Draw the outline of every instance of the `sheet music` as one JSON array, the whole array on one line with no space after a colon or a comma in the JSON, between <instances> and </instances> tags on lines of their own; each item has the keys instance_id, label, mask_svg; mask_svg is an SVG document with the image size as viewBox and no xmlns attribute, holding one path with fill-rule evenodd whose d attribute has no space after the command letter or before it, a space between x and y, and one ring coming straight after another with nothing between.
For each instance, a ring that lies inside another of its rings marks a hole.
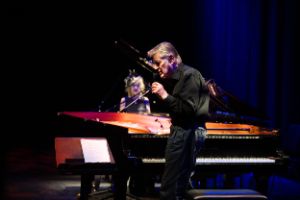
<instances>
[{"instance_id":1,"label":"sheet music","mask_svg":"<svg viewBox=\"0 0 300 200\"><path fill-rule=\"evenodd\" d=\"M82 150L83 152L85 163L112 163L114 162L112 157L110 153L109 146L107 141L105 138L102 138L98 139L81 139Z\"/></svg>"}]
</instances>

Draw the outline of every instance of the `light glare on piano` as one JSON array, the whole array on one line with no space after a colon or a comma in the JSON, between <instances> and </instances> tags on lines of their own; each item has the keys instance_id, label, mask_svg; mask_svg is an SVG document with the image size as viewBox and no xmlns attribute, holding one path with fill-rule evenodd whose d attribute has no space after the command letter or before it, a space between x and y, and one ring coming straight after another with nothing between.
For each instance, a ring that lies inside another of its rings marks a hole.
<instances>
[{"instance_id":1,"label":"light glare on piano","mask_svg":"<svg viewBox=\"0 0 300 200\"><path fill-rule=\"evenodd\" d=\"M260 164L275 163L275 159L270 158L258 157L249 158L235 157L228 158L216 157L215 158L211 157L209 158L197 158L196 161L196 165L213 164L246 164L251 163L256 164L254 163ZM143 163L165 163L165 159L163 158L144 158L142 159Z\"/></svg>"}]
</instances>

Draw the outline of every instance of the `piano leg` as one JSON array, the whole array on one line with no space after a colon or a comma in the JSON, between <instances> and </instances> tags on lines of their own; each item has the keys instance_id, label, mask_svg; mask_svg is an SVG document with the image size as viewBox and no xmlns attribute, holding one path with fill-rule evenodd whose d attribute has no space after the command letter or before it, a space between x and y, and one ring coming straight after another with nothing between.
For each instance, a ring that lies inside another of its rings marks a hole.
<instances>
[{"instance_id":1,"label":"piano leg","mask_svg":"<svg viewBox=\"0 0 300 200\"><path fill-rule=\"evenodd\" d=\"M126 196L130 196L126 193L127 189L127 181L129 177L130 171L130 163L128 159L128 133L126 132L115 132L114 134L110 134L107 138L109 144L117 166L117 171L116 173L112 175L115 199L118 200L126 200Z\"/></svg>"},{"instance_id":2,"label":"piano leg","mask_svg":"<svg viewBox=\"0 0 300 200\"><path fill-rule=\"evenodd\" d=\"M112 176L113 185L114 199L116 199L125 200L126 198L127 182L127 178L128 176L121 173L117 173Z\"/></svg>"},{"instance_id":3,"label":"piano leg","mask_svg":"<svg viewBox=\"0 0 300 200\"><path fill-rule=\"evenodd\" d=\"M81 181L80 196L80 200L88 200L88 197L91 192L92 188L92 182L94 179L94 175L86 173L83 173L81 176Z\"/></svg>"}]
</instances>

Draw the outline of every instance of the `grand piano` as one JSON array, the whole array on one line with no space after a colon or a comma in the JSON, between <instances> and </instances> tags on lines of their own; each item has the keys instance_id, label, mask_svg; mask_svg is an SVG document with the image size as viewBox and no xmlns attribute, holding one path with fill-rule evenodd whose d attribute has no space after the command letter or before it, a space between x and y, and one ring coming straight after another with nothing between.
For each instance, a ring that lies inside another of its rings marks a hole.
<instances>
[{"instance_id":1,"label":"grand piano","mask_svg":"<svg viewBox=\"0 0 300 200\"><path fill-rule=\"evenodd\" d=\"M278 143L279 135L279 130L270 128L268 128L260 113L257 113L247 105L238 100L234 96L223 90L213 81L209 80L207 83L210 90L211 97L209 118L207 120L205 124L207 131L205 146L200 152L197 159L197 165L276 165L282 158ZM131 134L132 142L132 150L134 154L143 157L143 162L148 163L163 163L163 149L152 148L146 140L154 141L159 142L160 145L154 145L164 147L165 139L169 135L161 134L146 134ZM167 129L160 132L168 133Z\"/></svg>"},{"instance_id":2,"label":"grand piano","mask_svg":"<svg viewBox=\"0 0 300 200\"><path fill-rule=\"evenodd\" d=\"M208 177L214 177L218 174L222 174L227 179L224 187L233 187L232 177L238 176L242 174L253 174L257 182L257 187L260 187L262 192L265 192L267 184L266 182L269 176L275 173L279 173L285 169L286 165L286 157L282 152L279 145L279 141L280 133L278 129L270 128L267 119L263 115L252 108L218 86L213 80L206 81L210 91L211 102L210 100L210 113L205 125L207 132L205 144L197 156L195 173L193 177L196 183ZM165 161L163 155L168 135L164 134L131 134L131 154L142 159L143 166L143 170L155 174L161 172ZM201 185L197 184L197 187L207 188L208 186L202 181Z\"/></svg>"},{"instance_id":3,"label":"grand piano","mask_svg":"<svg viewBox=\"0 0 300 200\"><path fill-rule=\"evenodd\" d=\"M283 169L285 165L285 158L279 148L279 130L267 127L262 116L230 94L221 89L215 82L211 80L207 82L211 96L210 115L205 124L207 130L207 134L204 148L199 153L197 156L194 180L203 179L203 176L212 176L218 173L226 173L227 176L250 172L255 174L257 177L264 176L264 178ZM99 123L99 126L118 127L124 132L117 137L123 137L123 142L126 141L126 146L122 143L124 155L129 159L138 159L140 162L136 173L146 174L161 175L164 164L164 150L169 133L171 122L167 114L145 114L129 113L107 112L69 112L60 112L59 115L80 119L86 123L88 122ZM119 140L115 137L108 142L115 146L114 140ZM104 135L100 131L98 135ZM125 128L127 130L124 135ZM115 131L109 134L114 134Z\"/></svg>"},{"instance_id":4,"label":"grand piano","mask_svg":"<svg viewBox=\"0 0 300 200\"><path fill-rule=\"evenodd\" d=\"M206 143L205 147L198 156L197 165L218 164L275 164L277 159L282 159L279 153L278 144L279 131L275 129L270 129L250 124L211 122L206 122L205 127L207 130ZM143 162L148 163L164 163L164 149L166 141L169 134L169 130L171 123L170 118L166 116L144 114L126 113L102 112L61 112L60 115L66 115L83 119L86 121L92 121L125 128L128 130L129 144L126 144L130 155L142 158Z\"/></svg>"}]
</instances>

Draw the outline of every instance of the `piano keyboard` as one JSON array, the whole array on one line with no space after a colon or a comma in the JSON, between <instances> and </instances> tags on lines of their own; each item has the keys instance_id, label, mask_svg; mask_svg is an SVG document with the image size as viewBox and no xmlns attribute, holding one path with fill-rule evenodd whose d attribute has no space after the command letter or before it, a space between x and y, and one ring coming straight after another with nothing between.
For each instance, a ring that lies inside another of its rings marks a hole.
<instances>
[{"instance_id":1,"label":"piano keyboard","mask_svg":"<svg viewBox=\"0 0 300 200\"><path fill-rule=\"evenodd\" d=\"M275 159L262 157L255 157L249 158L251 157L246 158L238 157L229 157L231 158L217 157L214 158L212 157L208 158L197 158L196 161L196 165L216 164L260 164L275 164ZM143 158L142 161L144 163L165 163L165 159L163 158Z\"/></svg>"}]
</instances>

